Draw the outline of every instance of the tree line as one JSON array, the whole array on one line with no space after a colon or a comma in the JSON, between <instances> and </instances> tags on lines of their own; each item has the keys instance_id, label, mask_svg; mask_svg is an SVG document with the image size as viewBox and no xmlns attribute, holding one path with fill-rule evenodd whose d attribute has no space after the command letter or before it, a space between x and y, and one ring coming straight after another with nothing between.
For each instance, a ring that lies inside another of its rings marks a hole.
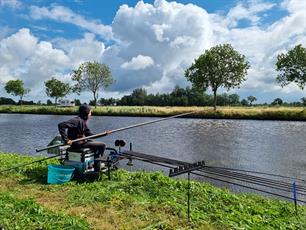
<instances>
[{"instance_id":1,"label":"tree line","mask_svg":"<svg viewBox=\"0 0 306 230\"><path fill-rule=\"evenodd\" d=\"M97 102L98 105L107 106L214 106L214 99L213 95L202 93L190 87L182 88L176 85L172 92L166 93L148 94L146 90L142 88L138 88L134 90L130 95L126 95L119 99L113 98L100 98ZM223 93L218 95L217 96L217 106L278 106L282 105L285 106L306 106L306 97L301 98L300 101L290 102L285 102L280 98L276 98L269 103L256 103L257 99L255 96L249 96L245 98L241 99L238 94L233 94ZM46 103L30 101L23 101L23 104L30 105L55 105L54 101L48 99ZM8 104L12 105L16 105L19 103L10 98L0 97L0 105ZM81 105L81 101L78 99L74 99L73 101L75 105ZM90 100L92 101L86 102L93 106L95 105L95 100Z\"/></svg>"},{"instance_id":2,"label":"tree line","mask_svg":"<svg viewBox=\"0 0 306 230\"><path fill-rule=\"evenodd\" d=\"M181 88L177 85L172 92L160 94L161 93L153 94L148 94L145 89L141 88L135 89L130 95L124 96L120 99L111 98L107 99L102 98L98 101L100 105L110 105L133 106L214 106L214 96L209 94L203 93L193 88L188 87L184 88ZM271 103L253 104L258 99L254 96L249 96L241 100L239 94L233 94L224 93L217 95L217 106L250 106L269 105L276 106L274 105L295 106L306 106L306 97L304 97L299 101L289 103L284 101L280 98L275 98ZM90 101L90 105L94 105L94 101Z\"/></svg>"},{"instance_id":3,"label":"tree line","mask_svg":"<svg viewBox=\"0 0 306 230\"><path fill-rule=\"evenodd\" d=\"M135 89L130 95L122 97L121 99L99 99L99 92L103 89L107 88L114 83L110 68L106 64L95 62L84 62L76 69L72 71L71 78L74 83L72 86L59 80L53 76L48 80L44 82L46 95L54 100L56 106L57 100L73 92L79 95L84 91L88 91L92 93L93 99L90 103L95 106L99 103L103 105L115 104L120 105L146 105L169 106L214 106L215 111L217 105L252 105L258 98L250 96L240 101L238 94L217 94L219 88L223 88L227 90L234 88L239 88L246 79L248 69L250 65L245 56L236 51L230 44L221 44L213 47L206 51L193 61L190 67L185 70L185 76L193 87L181 88L177 85L171 93L159 94L148 94L143 88ZM277 56L276 69L278 73L276 81L283 87L293 82L297 84L300 89L304 89L306 82L306 49L301 45L297 45L286 53L282 53ZM6 92L20 97L19 102L22 104L24 96L30 92L30 89L26 88L22 80L11 80L6 83L5 88ZM277 98L270 104L275 105L280 105L285 104L281 98ZM205 94L208 88L212 89L213 95ZM303 97L301 102L296 102L296 105L305 104L306 102Z\"/></svg>"}]
</instances>

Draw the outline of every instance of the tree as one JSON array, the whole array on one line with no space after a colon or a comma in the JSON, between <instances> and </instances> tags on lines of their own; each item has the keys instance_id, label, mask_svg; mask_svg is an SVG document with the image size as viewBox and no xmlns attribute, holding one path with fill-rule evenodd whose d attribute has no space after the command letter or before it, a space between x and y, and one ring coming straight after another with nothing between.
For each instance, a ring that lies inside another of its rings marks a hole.
<instances>
[{"instance_id":1,"label":"tree","mask_svg":"<svg viewBox=\"0 0 306 230\"><path fill-rule=\"evenodd\" d=\"M20 105L22 105L22 100L24 96L30 92L30 89L24 87L24 84L22 80L11 80L6 83L5 88L6 92L12 94L14 96L19 96L20 98Z\"/></svg>"},{"instance_id":2,"label":"tree","mask_svg":"<svg viewBox=\"0 0 306 230\"><path fill-rule=\"evenodd\" d=\"M273 105L282 105L283 104L283 100L281 98L278 98L274 99L274 101L270 104Z\"/></svg>"},{"instance_id":3,"label":"tree","mask_svg":"<svg viewBox=\"0 0 306 230\"><path fill-rule=\"evenodd\" d=\"M229 101L229 105L239 105L240 103L240 98L238 94L230 94L228 97Z\"/></svg>"},{"instance_id":4,"label":"tree","mask_svg":"<svg viewBox=\"0 0 306 230\"><path fill-rule=\"evenodd\" d=\"M105 89L111 85L114 81L112 77L111 71L109 67L107 65L96 62L86 62L82 64L81 64L77 70L73 70L72 76L72 80L77 82L76 83L73 90L73 91L79 94L83 91L90 91L93 93L95 106L96 106L98 97L98 93L101 88Z\"/></svg>"},{"instance_id":5,"label":"tree","mask_svg":"<svg viewBox=\"0 0 306 230\"><path fill-rule=\"evenodd\" d=\"M0 105L14 105L17 103L12 99L10 98L0 97Z\"/></svg>"},{"instance_id":6,"label":"tree","mask_svg":"<svg viewBox=\"0 0 306 230\"><path fill-rule=\"evenodd\" d=\"M204 95L203 92L200 91L195 88L193 88L187 87L186 90L188 98L188 105L191 106L202 106L206 105L205 102L205 96L207 96L208 95Z\"/></svg>"},{"instance_id":7,"label":"tree","mask_svg":"<svg viewBox=\"0 0 306 230\"><path fill-rule=\"evenodd\" d=\"M306 82L306 50L300 43L287 53L282 53L277 56L276 69L279 73L276 79L278 83L280 83L282 87L287 85L292 82L296 82L300 89L304 89Z\"/></svg>"},{"instance_id":8,"label":"tree","mask_svg":"<svg viewBox=\"0 0 306 230\"><path fill-rule=\"evenodd\" d=\"M177 85L176 85L170 95L171 97L171 105L174 106L187 106L188 104L188 99L187 90L186 90L183 88L181 88Z\"/></svg>"},{"instance_id":9,"label":"tree","mask_svg":"<svg viewBox=\"0 0 306 230\"><path fill-rule=\"evenodd\" d=\"M241 103L242 106L248 106L249 104L248 100L244 99L242 99L240 103Z\"/></svg>"},{"instance_id":10,"label":"tree","mask_svg":"<svg viewBox=\"0 0 306 230\"><path fill-rule=\"evenodd\" d=\"M250 103L251 107L252 105L252 103L258 100L257 99L257 98L253 96L248 96L247 99Z\"/></svg>"},{"instance_id":11,"label":"tree","mask_svg":"<svg viewBox=\"0 0 306 230\"><path fill-rule=\"evenodd\" d=\"M68 83L64 83L57 79L53 77L49 80L45 81L46 92L47 96L52 97L50 98L55 98L55 105L56 107L57 103L58 98L60 98L64 97L70 92L71 88Z\"/></svg>"},{"instance_id":12,"label":"tree","mask_svg":"<svg viewBox=\"0 0 306 230\"><path fill-rule=\"evenodd\" d=\"M81 105L81 101L78 99L74 99L74 102L76 106L80 106Z\"/></svg>"},{"instance_id":13,"label":"tree","mask_svg":"<svg viewBox=\"0 0 306 230\"><path fill-rule=\"evenodd\" d=\"M145 101L147 96L147 93L145 89L141 88L138 88L134 90L133 91L131 95L132 101L132 105L142 106L145 105Z\"/></svg>"},{"instance_id":14,"label":"tree","mask_svg":"<svg viewBox=\"0 0 306 230\"><path fill-rule=\"evenodd\" d=\"M301 99L303 106L306 106L306 97L302 97Z\"/></svg>"},{"instance_id":15,"label":"tree","mask_svg":"<svg viewBox=\"0 0 306 230\"><path fill-rule=\"evenodd\" d=\"M46 103L48 106L53 105L52 101L49 99L48 99Z\"/></svg>"},{"instance_id":16,"label":"tree","mask_svg":"<svg viewBox=\"0 0 306 230\"><path fill-rule=\"evenodd\" d=\"M201 89L203 91L207 90L208 87L211 87L214 95L214 110L216 110L217 98L217 92L218 88L223 87L229 90L230 88L239 87L244 80L245 82L248 68L250 67L248 62L246 61L245 56L240 54L229 44L224 44L222 45L218 45L213 47L209 50L207 50L198 58L195 61L185 72L186 78L192 83L194 87Z\"/></svg>"}]
</instances>

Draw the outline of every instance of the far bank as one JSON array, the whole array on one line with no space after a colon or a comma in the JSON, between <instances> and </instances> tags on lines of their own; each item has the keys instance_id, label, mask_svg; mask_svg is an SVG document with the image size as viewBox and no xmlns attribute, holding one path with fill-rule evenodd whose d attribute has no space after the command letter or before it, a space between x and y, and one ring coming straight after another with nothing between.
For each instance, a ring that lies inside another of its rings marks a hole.
<instances>
[{"instance_id":1,"label":"far bank","mask_svg":"<svg viewBox=\"0 0 306 230\"><path fill-rule=\"evenodd\" d=\"M93 115L100 116L135 116L158 117L162 117L175 115L188 112L197 112L186 117L191 118L203 118L226 119L247 119L270 120L306 121L306 107L280 107L276 106L272 107L266 106L258 106L246 107L236 106L238 107L230 106L219 106L216 111L211 107L174 107L166 106L168 107L146 106L98 106L93 108ZM46 114L69 115L77 114L78 106L70 107L64 107L29 105L16 106L14 105L0 105L0 113L13 113L36 114Z\"/></svg>"}]
</instances>

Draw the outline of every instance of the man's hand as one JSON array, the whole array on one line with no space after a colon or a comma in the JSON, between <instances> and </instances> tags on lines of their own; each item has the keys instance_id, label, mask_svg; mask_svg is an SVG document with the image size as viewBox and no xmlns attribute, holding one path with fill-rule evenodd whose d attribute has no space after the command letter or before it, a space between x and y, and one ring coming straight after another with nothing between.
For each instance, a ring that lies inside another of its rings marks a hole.
<instances>
[{"instance_id":1,"label":"man's hand","mask_svg":"<svg viewBox=\"0 0 306 230\"><path fill-rule=\"evenodd\" d=\"M72 145L72 140L68 139L66 142L66 144L71 145Z\"/></svg>"},{"instance_id":2,"label":"man's hand","mask_svg":"<svg viewBox=\"0 0 306 230\"><path fill-rule=\"evenodd\" d=\"M106 131L106 135L112 134L112 131L108 130Z\"/></svg>"}]
</instances>

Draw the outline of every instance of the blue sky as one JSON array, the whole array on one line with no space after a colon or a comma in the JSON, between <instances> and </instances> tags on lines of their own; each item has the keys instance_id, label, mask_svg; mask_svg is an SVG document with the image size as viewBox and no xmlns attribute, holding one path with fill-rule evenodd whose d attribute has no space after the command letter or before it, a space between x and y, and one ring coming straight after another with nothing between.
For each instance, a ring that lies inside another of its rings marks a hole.
<instances>
[{"instance_id":1,"label":"blue sky","mask_svg":"<svg viewBox=\"0 0 306 230\"><path fill-rule=\"evenodd\" d=\"M98 61L110 65L116 83L106 91L101 89L99 97L120 97L129 93L136 88L143 87L150 93L169 92L177 85L184 87L189 85L184 76L184 70L204 51L217 44L230 43L233 47L246 56L251 65L246 82L238 89L233 89L228 93L238 93L242 99L250 95L256 96L259 102L270 102L278 96L287 101L297 101L306 94L294 84L281 88L276 82L275 62L278 54L290 50L299 43L306 47L306 1L300 0L182 0L172 1L160 0L130 1L124 0L56 1L40 0L34 1L0 0L0 96L10 97L2 88L6 81L14 79L22 79L27 87L31 88L31 93L24 99L38 101L47 99L44 89L44 82L52 77L71 83L70 72L85 61ZM79 98L83 101L88 101L92 97L90 93L84 93L80 96L71 94L68 98ZM220 93L226 92L221 88Z\"/></svg>"}]
</instances>

